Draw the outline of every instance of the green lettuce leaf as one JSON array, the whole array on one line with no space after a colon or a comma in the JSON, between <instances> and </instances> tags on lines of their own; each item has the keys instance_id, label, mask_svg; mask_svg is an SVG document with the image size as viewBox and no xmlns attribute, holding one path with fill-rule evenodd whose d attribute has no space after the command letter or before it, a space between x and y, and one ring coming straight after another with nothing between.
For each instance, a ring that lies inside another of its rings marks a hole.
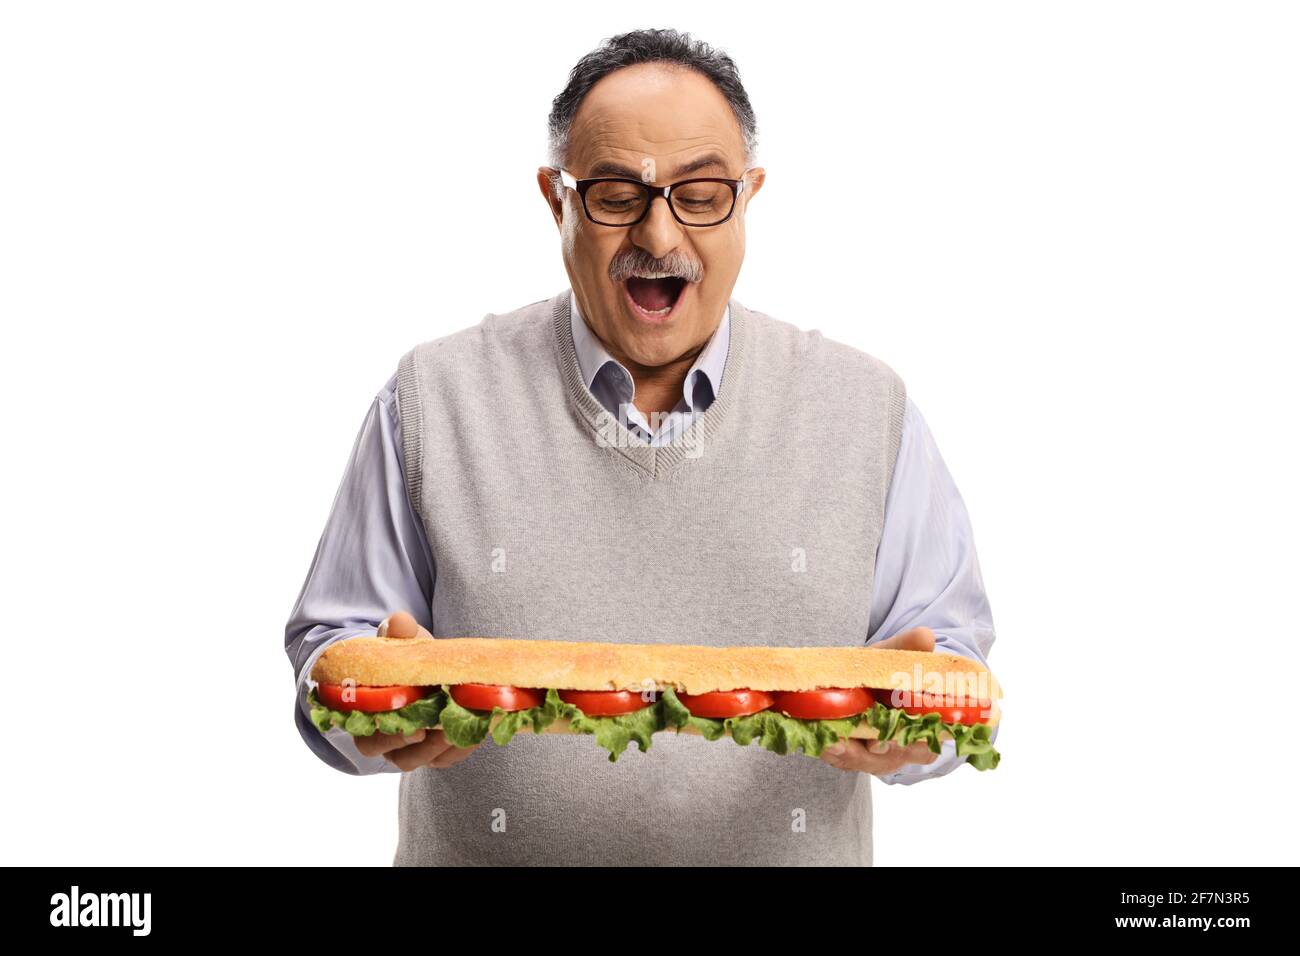
<instances>
[{"instance_id":1,"label":"green lettuce leaf","mask_svg":"<svg viewBox=\"0 0 1300 956\"><path fill-rule=\"evenodd\" d=\"M650 749L653 733L666 728L663 714L662 699L630 714L608 717L594 717L586 715L576 706L565 702L559 697L557 689L548 689L545 706L557 718L567 718L574 732L594 735L597 745L609 751L609 761L614 763L634 740L642 753Z\"/></svg>"},{"instance_id":2,"label":"green lettuce leaf","mask_svg":"<svg viewBox=\"0 0 1300 956\"><path fill-rule=\"evenodd\" d=\"M435 727L439 722L446 700L445 695L440 691L407 705L401 709L374 713L366 713L359 711L342 712L331 709L320 700L314 686L308 694L312 723L323 733L334 727L340 727L355 736L370 736L376 733L409 735L419 729Z\"/></svg>"},{"instance_id":3,"label":"green lettuce leaf","mask_svg":"<svg viewBox=\"0 0 1300 956\"><path fill-rule=\"evenodd\" d=\"M698 729L708 740L716 740L729 733L736 743L746 747L757 739L761 747L783 755L797 751L809 756L819 757L825 748L848 736L862 721L876 729L880 740L897 742L905 746L922 739L933 753L940 753L942 743L941 736L945 731L955 739L957 753L978 770L994 769L1001 757L991 744L991 728L985 724L969 725L944 723L939 714L915 716L878 702L869 710L854 717L832 720L811 720L792 718L773 710L738 718L712 719L694 716L682 705L671 687L661 694L668 725L679 729L688 725Z\"/></svg>"},{"instance_id":4,"label":"green lettuce leaf","mask_svg":"<svg viewBox=\"0 0 1300 956\"><path fill-rule=\"evenodd\" d=\"M956 740L956 753L978 770L994 769L1000 761L1000 755L993 747L991 741L992 728L986 724L964 725L943 722L940 714L911 715L900 709L890 708L879 701L859 718L876 729L881 740L896 741L905 746L920 740L924 741L932 752L940 754L942 741L940 737L945 731Z\"/></svg>"},{"instance_id":5,"label":"green lettuce leaf","mask_svg":"<svg viewBox=\"0 0 1300 956\"><path fill-rule=\"evenodd\" d=\"M507 711L495 706L491 712L472 710L461 706L452 699L448 685L442 685L442 691L446 699L442 714L442 728L448 740L458 747L470 747L482 742L489 733L496 744L504 747L524 726L531 726L534 732L540 734L556 717L546 705L517 711ZM499 717L499 721L493 727L492 722Z\"/></svg>"},{"instance_id":6,"label":"green lettuce leaf","mask_svg":"<svg viewBox=\"0 0 1300 956\"><path fill-rule=\"evenodd\" d=\"M502 747L526 727L539 734L557 719L566 718L574 732L592 735L614 763L634 740L643 753L650 748L654 733L671 728L679 732L688 725L712 742L729 735L738 745L747 746L756 741L764 748L781 755L799 752L818 758L826 747L849 735L863 721L876 730L880 739L906 746L920 740L934 753L940 753L944 732L956 741L956 752L979 771L997 768L1001 756L991 744L991 728L986 724L967 725L944 723L939 714L913 715L878 702L869 710L854 717L832 720L795 719L773 710L735 718L715 719L692 716L670 687L659 694L658 701L630 714L611 717L591 717L559 698L557 689L548 689L543 705L519 711L505 711L497 706L490 712L470 710L453 701L445 684L440 691L398 710L376 713L334 711L319 701L314 687L308 695L312 722L323 733L333 727L341 727L357 737L375 733L404 734L440 725L450 742L460 747L475 746L489 735Z\"/></svg>"},{"instance_id":7,"label":"green lettuce leaf","mask_svg":"<svg viewBox=\"0 0 1300 956\"><path fill-rule=\"evenodd\" d=\"M818 757L825 748L848 736L857 725L861 717L832 720L810 720L793 718L778 712L769 710L746 716L720 719L693 716L680 701L671 687L662 692L661 697L668 724L680 730L685 726L693 726L708 740L716 740L728 733L737 744L748 747L756 739L763 748L782 755L799 751L808 756Z\"/></svg>"},{"instance_id":8,"label":"green lettuce leaf","mask_svg":"<svg viewBox=\"0 0 1300 956\"><path fill-rule=\"evenodd\" d=\"M444 685L447 702L442 712L442 728L449 741L460 747L474 746L490 734L495 743L504 746L524 727L531 726L535 733L541 733L557 719L566 718L574 732L593 735L598 745L609 751L610 762L615 762L634 740L643 752L650 747L653 733L664 728L662 716L657 702L631 714L609 717L592 717L585 714L577 707L561 700L556 689L549 689L542 706L512 712L494 708L490 713L464 708L451 699L449 688Z\"/></svg>"}]
</instances>

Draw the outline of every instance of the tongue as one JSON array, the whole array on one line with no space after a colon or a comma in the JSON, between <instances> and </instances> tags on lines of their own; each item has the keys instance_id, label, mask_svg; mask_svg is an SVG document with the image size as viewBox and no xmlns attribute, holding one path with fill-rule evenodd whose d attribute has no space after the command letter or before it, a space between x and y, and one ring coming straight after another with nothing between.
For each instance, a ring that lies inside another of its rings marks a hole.
<instances>
[{"instance_id":1,"label":"tongue","mask_svg":"<svg viewBox=\"0 0 1300 956\"><path fill-rule=\"evenodd\" d=\"M647 279L633 276L627 279L628 291L635 302L644 310L654 312L671 307L676 300L682 281L678 278Z\"/></svg>"}]
</instances>

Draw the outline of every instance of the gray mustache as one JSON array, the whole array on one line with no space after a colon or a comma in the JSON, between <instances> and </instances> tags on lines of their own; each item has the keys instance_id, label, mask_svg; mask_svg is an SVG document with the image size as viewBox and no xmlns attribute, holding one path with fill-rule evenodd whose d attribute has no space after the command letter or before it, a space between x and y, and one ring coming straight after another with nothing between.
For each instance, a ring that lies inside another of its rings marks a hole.
<instances>
[{"instance_id":1,"label":"gray mustache","mask_svg":"<svg viewBox=\"0 0 1300 956\"><path fill-rule=\"evenodd\" d=\"M684 255L673 255L660 259L641 253L618 256L611 262L609 273L612 280L621 282L632 276L637 275L649 278L659 278L678 277L695 284L703 279L703 267L696 261Z\"/></svg>"}]
</instances>

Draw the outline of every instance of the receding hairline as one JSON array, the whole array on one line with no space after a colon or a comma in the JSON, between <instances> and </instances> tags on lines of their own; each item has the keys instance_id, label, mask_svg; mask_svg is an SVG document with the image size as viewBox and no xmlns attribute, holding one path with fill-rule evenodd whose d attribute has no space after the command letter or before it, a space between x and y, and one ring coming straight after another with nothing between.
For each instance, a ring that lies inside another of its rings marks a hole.
<instances>
[{"instance_id":1,"label":"receding hairline","mask_svg":"<svg viewBox=\"0 0 1300 956\"><path fill-rule=\"evenodd\" d=\"M570 71L566 87L553 99L548 121L548 161L553 168L573 164L576 173L581 159L609 160L604 168L613 174L618 158L636 160L636 153L629 149L620 158L620 147L616 139L607 152L593 145L590 156L579 157L572 152L579 113L584 105L590 105L589 94L605 80L635 67L657 68L654 76L666 78L665 83L693 73L720 94L736 124L740 149L746 169L757 163L757 128L754 112L734 61L722 50L671 28L636 30L606 39L600 46L582 57ZM696 149L710 148L735 160L729 135L712 143L696 141ZM680 165L694 164L701 156L696 156ZM687 149L673 151L677 155L688 155ZM626 176L629 167L623 166L618 171ZM610 102L616 106L621 97L616 95ZM634 177L639 179L639 170L631 170ZM723 175L738 175L734 170Z\"/></svg>"},{"instance_id":2,"label":"receding hairline","mask_svg":"<svg viewBox=\"0 0 1300 956\"><path fill-rule=\"evenodd\" d=\"M643 63L637 63L618 68L600 79L592 88L574 116L574 126L578 125L578 115L590 102L590 94L608 79L629 70L655 70L683 75L692 74L704 81L713 92L718 95L726 108L726 112L736 124L736 131L739 135L742 154L746 153L744 131L741 124L712 79L699 70L689 65L671 61L654 61ZM729 163L727 157L715 147L708 147L706 152L679 164L666 179L677 180L694 173L712 169L724 174L729 173ZM596 160L584 174L585 178L618 177L641 180L641 170L610 158Z\"/></svg>"}]
</instances>

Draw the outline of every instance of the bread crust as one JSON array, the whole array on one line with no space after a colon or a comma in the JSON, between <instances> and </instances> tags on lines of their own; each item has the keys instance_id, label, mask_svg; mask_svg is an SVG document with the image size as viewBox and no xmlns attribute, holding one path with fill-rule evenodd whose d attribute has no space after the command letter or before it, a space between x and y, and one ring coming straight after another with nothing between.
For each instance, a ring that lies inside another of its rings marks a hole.
<instances>
[{"instance_id":1,"label":"bread crust","mask_svg":"<svg viewBox=\"0 0 1300 956\"><path fill-rule=\"evenodd\" d=\"M319 656L309 676L317 682L336 684L348 681L371 686L477 683L578 690L673 690L689 694L740 689L787 691L853 687L950 692L954 685L970 696L1002 698L1001 686L987 669L971 659L949 654L858 646L820 647L715 646L546 641L486 637L468 638L409 638L355 637L332 644Z\"/></svg>"}]
</instances>

